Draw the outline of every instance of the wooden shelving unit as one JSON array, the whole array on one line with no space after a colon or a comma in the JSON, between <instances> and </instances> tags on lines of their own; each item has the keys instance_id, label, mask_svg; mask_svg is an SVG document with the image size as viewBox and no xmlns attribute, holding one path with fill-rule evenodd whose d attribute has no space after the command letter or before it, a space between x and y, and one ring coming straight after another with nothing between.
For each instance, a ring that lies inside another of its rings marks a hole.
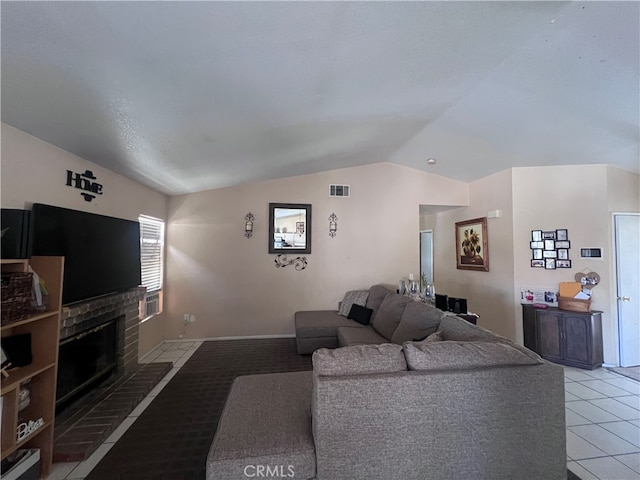
<instances>
[{"instance_id":1,"label":"wooden shelving unit","mask_svg":"<svg viewBox=\"0 0 640 480\"><path fill-rule=\"evenodd\" d=\"M1 458L4 459L19 448L40 448L41 477L46 478L50 472L52 463L56 384L64 261L63 257L33 257L29 260L1 260L2 272L26 272L29 264L44 282L48 293L47 311L34 313L27 318L1 327L1 338L27 333L31 333L31 347L33 360L30 365L9 370L9 376L1 379L2 412L1 447ZM24 382L29 382L30 405L18 412L18 398L20 387ZM19 440L17 426L42 419L42 425Z\"/></svg>"}]
</instances>

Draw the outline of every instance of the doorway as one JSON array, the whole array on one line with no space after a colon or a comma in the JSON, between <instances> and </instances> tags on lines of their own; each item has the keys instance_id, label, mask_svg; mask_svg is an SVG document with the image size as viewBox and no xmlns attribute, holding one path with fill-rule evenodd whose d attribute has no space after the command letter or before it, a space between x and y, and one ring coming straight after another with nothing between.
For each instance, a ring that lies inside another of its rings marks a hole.
<instances>
[{"instance_id":1,"label":"doorway","mask_svg":"<svg viewBox=\"0 0 640 480\"><path fill-rule=\"evenodd\" d=\"M420 231L420 279L424 284L420 287L423 288L429 283L433 284L433 230Z\"/></svg>"},{"instance_id":2,"label":"doorway","mask_svg":"<svg viewBox=\"0 0 640 480\"><path fill-rule=\"evenodd\" d=\"M640 366L640 275L638 269L640 262L640 214L628 214L614 214L614 229L616 277L616 295L620 367Z\"/></svg>"}]
</instances>

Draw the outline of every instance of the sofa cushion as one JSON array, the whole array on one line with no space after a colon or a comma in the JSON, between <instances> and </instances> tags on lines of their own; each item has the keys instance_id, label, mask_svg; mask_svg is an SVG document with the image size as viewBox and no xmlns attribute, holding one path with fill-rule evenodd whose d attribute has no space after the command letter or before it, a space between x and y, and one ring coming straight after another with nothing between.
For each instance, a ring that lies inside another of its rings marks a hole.
<instances>
[{"instance_id":1,"label":"sofa cushion","mask_svg":"<svg viewBox=\"0 0 640 480\"><path fill-rule=\"evenodd\" d=\"M447 312L442 315L439 329L443 331L444 340L449 341L488 341L492 342L499 341L507 341L509 340L481 327L472 324L458 316Z\"/></svg>"},{"instance_id":2,"label":"sofa cushion","mask_svg":"<svg viewBox=\"0 0 640 480\"><path fill-rule=\"evenodd\" d=\"M393 293L390 289L382 285L375 285L370 288L368 298L365 306L373 310L372 318L375 317L375 313L376 313L386 295Z\"/></svg>"},{"instance_id":3,"label":"sofa cushion","mask_svg":"<svg viewBox=\"0 0 640 480\"><path fill-rule=\"evenodd\" d=\"M346 292L344 297L339 307L338 314L346 317L349 313L353 304L365 306L369 294L369 290L361 290L357 291L350 291Z\"/></svg>"},{"instance_id":4,"label":"sofa cushion","mask_svg":"<svg viewBox=\"0 0 640 480\"><path fill-rule=\"evenodd\" d=\"M417 301L408 303L402 314L400 321L391 338L392 343L401 344L406 341L423 339L436 331L439 327L442 316L442 312L434 307Z\"/></svg>"},{"instance_id":5,"label":"sofa cushion","mask_svg":"<svg viewBox=\"0 0 640 480\"><path fill-rule=\"evenodd\" d=\"M359 305L357 304L353 304L347 318L354 320L363 325L369 325L373 310Z\"/></svg>"},{"instance_id":6,"label":"sofa cushion","mask_svg":"<svg viewBox=\"0 0 640 480\"><path fill-rule=\"evenodd\" d=\"M364 328L340 327L338 328L337 333L338 344L341 348L343 346L360 345L375 345L389 342L388 340L376 332L370 325Z\"/></svg>"},{"instance_id":7,"label":"sofa cushion","mask_svg":"<svg viewBox=\"0 0 640 480\"><path fill-rule=\"evenodd\" d=\"M443 336L442 331L439 330L429 335L425 338L420 341L425 342L427 343L443 341L444 340Z\"/></svg>"},{"instance_id":8,"label":"sofa cushion","mask_svg":"<svg viewBox=\"0 0 640 480\"><path fill-rule=\"evenodd\" d=\"M364 328L362 325L355 321L340 315L335 311L300 311L295 313L294 318L296 337L304 338L325 337L337 337L337 328L343 326Z\"/></svg>"},{"instance_id":9,"label":"sofa cushion","mask_svg":"<svg viewBox=\"0 0 640 480\"><path fill-rule=\"evenodd\" d=\"M373 318L372 325L375 330L387 339L391 339L399 323L403 313L408 303L413 302L411 298L397 294L392 293L385 296Z\"/></svg>"},{"instance_id":10,"label":"sofa cushion","mask_svg":"<svg viewBox=\"0 0 640 480\"><path fill-rule=\"evenodd\" d=\"M388 343L379 345L359 345L344 347L332 350L326 349L317 350L312 357L314 373L327 376L387 373L405 371L407 366L402 346Z\"/></svg>"},{"instance_id":11,"label":"sofa cushion","mask_svg":"<svg viewBox=\"0 0 640 480\"><path fill-rule=\"evenodd\" d=\"M314 478L316 470L315 450L312 431L311 412L313 377L311 371L299 372L242 376L236 378L233 383L218 424L206 463L206 479L247 478L246 467L252 465L284 465L285 473L291 468L299 478ZM252 474L256 470L247 470Z\"/></svg>"},{"instance_id":12,"label":"sofa cushion","mask_svg":"<svg viewBox=\"0 0 640 480\"><path fill-rule=\"evenodd\" d=\"M543 363L539 356L532 352L527 354L505 343L491 342L459 342L453 341L425 342L405 342L403 346L409 370L439 370L468 369L499 366L528 365L534 365Z\"/></svg>"}]
</instances>

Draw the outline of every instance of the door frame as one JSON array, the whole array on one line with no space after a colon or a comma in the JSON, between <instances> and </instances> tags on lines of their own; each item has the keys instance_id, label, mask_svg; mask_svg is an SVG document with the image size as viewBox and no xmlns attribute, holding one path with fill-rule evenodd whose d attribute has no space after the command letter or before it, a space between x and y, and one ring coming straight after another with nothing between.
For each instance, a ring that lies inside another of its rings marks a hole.
<instances>
[{"instance_id":1,"label":"door frame","mask_svg":"<svg viewBox=\"0 0 640 480\"><path fill-rule=\"evenodd\" d=\"M422 233L431 233L431 257L430 261L431 267L431 283L435 283L434 274L434 236L433 232L434 232L432 228L428 229L423 229L419 230L419 279L421 283L422 265Z\"/></svg>"},{"instance_id":2,"label":"door frame","mask_svg":"<svg viewBox=\"0 0 640 480\"><path fill-rule=\"evenodd\" d=\"M618 285L618 276L617 267L618 261L617 257L616 230L616 216L626 215L627 216L640 216L640 212L617 212L611 212L611 252L610 271L612 280L610 293L611 297L611 310L612 314L615 346L616 344L615 358L616 366L620 366L621 362L621 347L620 324L619 312L618 305L619 303L617 299L619 290Z\"/></svg>"}]
</instances>

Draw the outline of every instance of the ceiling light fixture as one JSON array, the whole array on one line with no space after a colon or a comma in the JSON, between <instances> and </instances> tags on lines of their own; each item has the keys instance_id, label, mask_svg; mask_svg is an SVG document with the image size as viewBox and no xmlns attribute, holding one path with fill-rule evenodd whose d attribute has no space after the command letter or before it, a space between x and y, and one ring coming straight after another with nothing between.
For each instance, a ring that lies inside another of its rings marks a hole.
<instances>
[{"instance_id":1,"label":"ceiling light fixture","mask_svg":"<svg viewBox=\"0 0 640 480\"><path fill-rule=\"evenodd\" d=\"M436 163L436 159L434 158L431 158L427 159L427 164L430 165L435 165Z\"/></svg>"}]
</instances>

